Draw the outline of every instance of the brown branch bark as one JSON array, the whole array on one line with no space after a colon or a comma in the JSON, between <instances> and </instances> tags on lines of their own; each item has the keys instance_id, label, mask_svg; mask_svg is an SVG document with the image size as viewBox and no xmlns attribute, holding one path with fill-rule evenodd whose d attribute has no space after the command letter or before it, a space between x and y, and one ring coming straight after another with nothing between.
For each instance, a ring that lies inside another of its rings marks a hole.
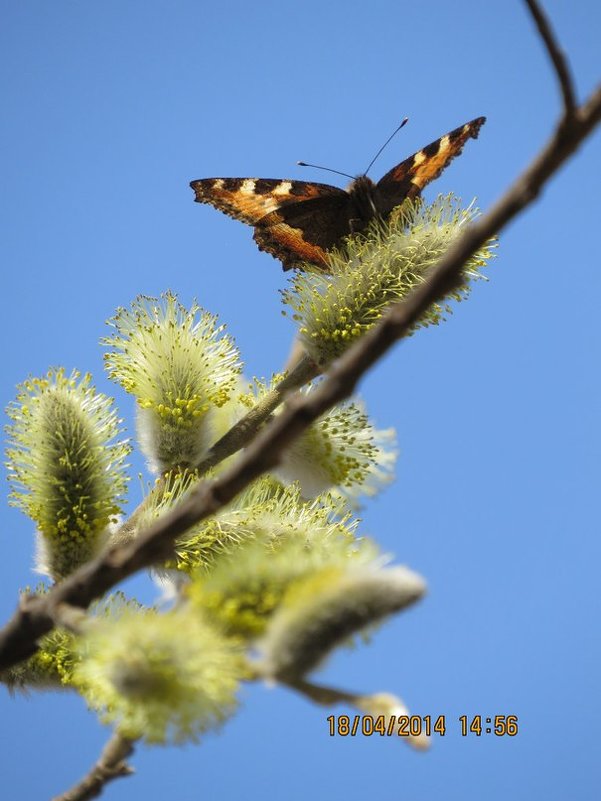
<instances>
[{"instance_id":1,"label":"brown branch bark","mask_svg":"<svg viewBox=\"0 0 601 801\"><path fill-rule=\"evenodd\" d=\"M62 603L84 608L128 576L165 558L176 539L201 520L217 511L256 478L276 465L284 448L327 410L351 394L361 377L395 342L406 334L432 303L437 301L460 283L462 267L466 260L538 197L545 184L601 120L601 87L581 106L564 114L551 138L531 164L487 214L469 228L433 269L428 280L403 302L392 307L384 318L331 367L326 378L314 392L304 396L294 395L288 402L284 411L263 428L234 466L216 479L199 484L184 501L150 527L133 542L114 546L67 578L43 597L23 597L13 617L0 633L0 670L34 654L37 640L55 625L55 608ZM543 14L532 0L526 0L530 9L534 6Z\"/></svg>"},{"instance_id":2,"label":"brown branch bark","mask_svg":"<svg viewBox=\"0 0 601 801\"><path fill-rule=\"evenodd\" d=\"M553 65L560 87L563 100L564 116L569 117L574 113L576 106L575 94L570 69L566 58L553 32L549 21L536 0L525 0Z\"/></svg>"},{"instance_id":3,"label":"brown branch bark","mask_svg":"<svg viewBox=\"0 0 601 801\"><path fill-rule=\"evenodd\" d=\"M106 744L98 760L84 778L69 790L59 796L55 797L52 801L88 801L99 796L107 783L115 779L131 775L135 771L124 761L133 753L134 747L132 741L115 733Z\"/></svg>"}]
</instances>

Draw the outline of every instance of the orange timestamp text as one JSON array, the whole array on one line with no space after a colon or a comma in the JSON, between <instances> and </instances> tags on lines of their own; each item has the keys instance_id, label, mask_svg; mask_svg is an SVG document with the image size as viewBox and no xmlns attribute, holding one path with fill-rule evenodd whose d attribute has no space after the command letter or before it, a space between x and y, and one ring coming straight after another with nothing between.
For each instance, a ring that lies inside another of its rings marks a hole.
<instances>
[{"instance_id":1,"label":"orange timestamp text","mask_svg":"<svg viewBox=\"0 0 601 801\"><path fill-rule=\"evenodd\" d=\"M472 716L462 715L450 722L445 715L380 715L376 716L368 715L332 715L327 717L330 736L372 736L429 737L433 735L445 736L451 729L460 733L462 737L488 735L513 737L517 735L519 730L517 715L501 715L485 716L477 714Z\"/></svg>"}]
</instances>

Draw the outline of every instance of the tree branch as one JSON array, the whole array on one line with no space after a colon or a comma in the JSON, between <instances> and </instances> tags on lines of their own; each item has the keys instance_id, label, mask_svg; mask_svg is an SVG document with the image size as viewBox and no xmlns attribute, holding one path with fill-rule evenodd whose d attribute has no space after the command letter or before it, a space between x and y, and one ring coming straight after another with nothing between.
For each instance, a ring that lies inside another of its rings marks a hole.
<instances>
[{"instance_id":1,"label":"tree branch","mask_svg":"<svg viewBox=\"0 0 601 801\"><path fill-rule=\"evenodd\" d=\"M266 425L234 465L216 479L200 483L182 502L153 524L133 542L113 546L91 562L83 566L44 596L23 597L13 617L0 633L0 668L8 667L35 653L37 640L55 625L55 610L61 602L84 608L128 576L165 558L171 551L174 541L192 526L221 508L256 478L276 465L285 447L328 409L350 395L365 372L400 338L408 333L427 308L461 283L461 270L466 260L538 197L548 180L571 155L601 120L601 87L584 104L562 118L550 140L531 164L489 212L467 230L430 273L429 279L403 302L392 307L385 317L331 367L325 380L309 395L294 395L287 403L283 412ZM541 13L532 0L526 0L537 21ZM546 28L546 35L556 51L550 30Z\"/></svg>"},{"instance_id":2,"label":"tree branch","mask_svg":"<svg viewBox=\"0 0 601 801\"><path fill-rule=\"evenodd\" d=\"M556 39L549 22L542 8L536 0L525 0L549 55L558 79L563 100L565 118L572 116L576 108L575 93L568 63L566 58Z\"/></svg>"},{"instance_id":3,"label":"tree branch","mask_svg":"<svg viewBox=\"0 0 601 801\"><path fill-rule=\"evenodd\" d=\"M86 801L98 797L102 792L106 784L114 779L130 775L135 772L125 761L134 751L133 741L115 733L106 744L98 760L84 778L69 790L59 796L55 797L52 801Z\"/></svg>"}]
</instances>

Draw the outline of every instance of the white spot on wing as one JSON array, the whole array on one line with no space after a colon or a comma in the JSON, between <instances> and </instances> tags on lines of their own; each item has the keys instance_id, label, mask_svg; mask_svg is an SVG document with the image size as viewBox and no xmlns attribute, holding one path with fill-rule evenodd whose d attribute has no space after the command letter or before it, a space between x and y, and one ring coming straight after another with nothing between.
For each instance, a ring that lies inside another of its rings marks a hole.
<instances>
[{"instance_id":1,"label":"white spot on wing","mask_svg":"<svg viewBox=\"0 0 601 801\"><path fill-rule=\"evenodd\" d=\"M250 178L243 180L239 191L243 194L248 194L252 195L255 191L255 180Z\"/></svg>"},{"instance_id":2,"label":"white spot on wing","mask_svg":"<svg viewBox=\"0 0 601 801\"><path fill-rule=\"evenodd\" d=\"M273 190L273 195L287 195L291 192L292 185L291 181L281 181Z\"/></svg>"}]
</instances>

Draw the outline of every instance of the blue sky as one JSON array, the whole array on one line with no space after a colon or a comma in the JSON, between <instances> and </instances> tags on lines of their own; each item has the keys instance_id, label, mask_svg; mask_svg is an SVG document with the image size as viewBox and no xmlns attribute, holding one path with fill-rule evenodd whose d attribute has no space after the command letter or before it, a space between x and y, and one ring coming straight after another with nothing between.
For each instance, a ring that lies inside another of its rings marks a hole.
<instances>
[{"instance_id":1,"label":"blue sky","mask_svg":"<svg viewBox=\"0 0 601 801\"><path fill-rule=\"evenodd\" d=\"M134 759L137 777L112 785L107 799L306 799L382 797L458 801L597 799L601 782L597 737L599 715L599 482L600 438L598 199L600 140L598 132L558 174L537 204L505 232L488 276L448 322L399 346L362 382L361 393L378 425L397 427L401 450L397 482L365 509L363 530L428 580L428 598L378 631L371 646L337 654L319 678L353 690L396 692L419 714L446 714L449 732L425 756L381 738L329 738L325 711L279 688L245 687L241 712L220 735L185 749L139 749ZM415 150L476 115L489 117L481 135L425 194L452 191L485 209L542 145L558 112L558 94L544 52L521 2L286 2L48 2L4 3L0 35L3 310L2 407L14 397L15 384L56 364L93 372L98 387L114 396L130 429L134 429L132 401L104 377L99 339L113 310L141 293L154 295L170 287L188 304L194 297L226 323L246 358L248 374L268 375L283 363L294 331L282 315L278 291L287 283L276 261L255 249L250 229L192 201L189 180L213 175L325 179L295 165L300 158L356 174L403 116L411 118L372 170L376 178ZM0 775L8 798L45 799L67 788L94 760L108 735L76 696L47 695L13 699L0 692ZM599 81L599 3L548 1L546 6L570 59L581 98ZM32 526L20 512L3 505L0 529L0 614L9 616L19 588L32 581ZM517 714L521 728L516 738L460 737L458 716ZM137 578L125 588L150 598L148 581ZM136 456L133 474L145 468Z\"/></svg>"}]
</instances>

